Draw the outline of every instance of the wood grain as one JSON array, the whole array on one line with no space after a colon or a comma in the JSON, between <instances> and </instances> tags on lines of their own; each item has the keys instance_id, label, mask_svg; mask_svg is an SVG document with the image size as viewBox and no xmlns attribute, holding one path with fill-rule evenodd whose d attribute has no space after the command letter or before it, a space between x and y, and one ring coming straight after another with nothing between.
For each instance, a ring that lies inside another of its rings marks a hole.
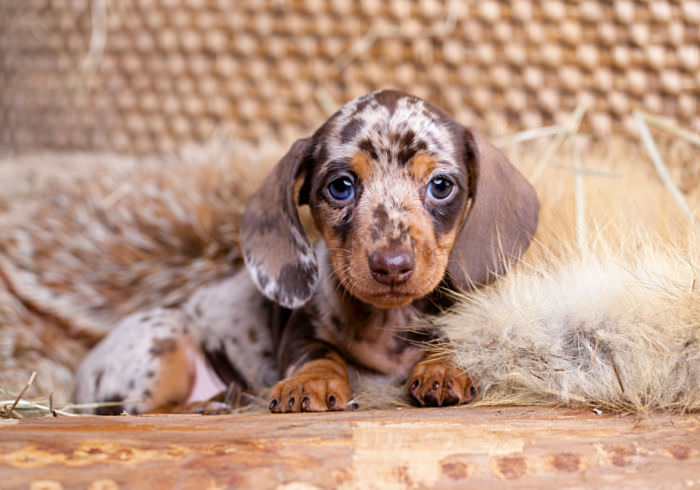
<instances>
[{"instance_id":1,"label":"wood grain","mask_svg":"<svg viewBox=\"0 0 700 490\"><path fill-rule=\"evenodd\" d=\"M10 420L0 421L0 487L32 489L88 488L93 489L142 488L164 489L247 488L306 489L313 488L447 488L509 486L524 487L647 487L682 488L700 485L700 416L655 415L642 418L598 415L591 412L537 408L445 408L441 409L413 409L319 414L198 416L167 415Z\"/></svg>"}]
</instances>

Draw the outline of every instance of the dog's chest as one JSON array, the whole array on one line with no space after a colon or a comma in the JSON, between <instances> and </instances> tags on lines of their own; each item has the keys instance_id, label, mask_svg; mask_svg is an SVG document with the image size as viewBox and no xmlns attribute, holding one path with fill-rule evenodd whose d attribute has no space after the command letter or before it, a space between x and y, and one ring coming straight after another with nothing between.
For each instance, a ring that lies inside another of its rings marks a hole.
<instances>
[{"instance_id":1,"label":"dog's chest","mask_svg":"<svg viewBox=\"0 0 700 490\"><path fill-rule=\"evenodd\" d=\"M332 344L351 362L362 368L367 368L380 373L398 376L407 376L411 368L422 358L424 349L417 344L414 336L406 330L418 319L415 311L410 307L391 309L375 310L366 315L351 315L347 318L334 317L320 326L318 334L320 338Z\"/></svg>"}]
</instances>

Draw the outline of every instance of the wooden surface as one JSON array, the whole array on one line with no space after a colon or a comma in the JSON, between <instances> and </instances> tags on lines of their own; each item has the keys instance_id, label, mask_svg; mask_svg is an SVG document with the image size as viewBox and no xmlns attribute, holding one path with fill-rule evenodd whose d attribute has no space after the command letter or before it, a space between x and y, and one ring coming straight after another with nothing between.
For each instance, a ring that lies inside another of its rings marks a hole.
<instances>
[{"instance_id":1,"label":"wooden surface","mask_svg":"<svg viewBox=\"0 0 700 490\"><path fill-rule=\"evenodd\" d=\"M92 489L141 488L165 489L250 488L308 489L313 488L448 488L510 486L522 487L663 488L700 487L700 415L673 416L657 415L644 418L597 415L591 412L534 408L454 408L450 409L413 409L320 414L197 416L174 415L0 420L0 488L88 488Z\"/></svg>"}]
</instances>

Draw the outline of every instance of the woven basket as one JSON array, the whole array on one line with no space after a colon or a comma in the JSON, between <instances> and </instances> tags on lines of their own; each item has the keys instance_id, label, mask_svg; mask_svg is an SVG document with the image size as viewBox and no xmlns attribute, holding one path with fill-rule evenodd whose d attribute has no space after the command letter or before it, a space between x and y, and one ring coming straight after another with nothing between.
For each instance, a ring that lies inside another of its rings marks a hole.
<instances>
[{"instance_id":1,"label":"woven basket","mask_svg":"<svg viewBox=\"0 0 700 490\"><path fill-rule=\"evenodd\" d=\"M252 142L274 140L285 142L310 132L344 101L378 88L395 86L431 100L459 118L495 134L561 122L582 102L589 107L583 129L600 135L635 132L631 113L636 108L671 117L687 128L700 130L700 2L696 0L668 1L545 1L333 0L28 0L0 2L0 150L52 149L111 150L134 154L167 153L187 141L205 140L221 127L235 138Z\"/></svg>"}]
</instances>

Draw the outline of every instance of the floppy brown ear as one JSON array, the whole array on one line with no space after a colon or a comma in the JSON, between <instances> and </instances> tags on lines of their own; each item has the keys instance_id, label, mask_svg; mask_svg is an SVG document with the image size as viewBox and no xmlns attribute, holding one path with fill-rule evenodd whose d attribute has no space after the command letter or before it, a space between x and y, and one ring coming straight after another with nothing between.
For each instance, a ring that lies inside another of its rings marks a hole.
<instances>
[{"instance_id":1,"label":"floppy brown ear","mask_svg":"<svg viewBox=\"0 0 700 490\"><path fill-rule=\"evenodd\" d=\"M508 269L526 250L535 232L538 221L539 201L533 188L521 173L510 163L506 157L475 129L466 127L464 131L465 152L471 180L472 204L451 252L447 272L453 284L464 289L469 289L489 283Z\"/></svg>"},{"instance_id":2,"label":"floppy brown ear","mask_svg":"<svg viewBox=\"0 0 700 490\"><path fill-rule=\"evenodd\" d=\"M302 139L295 142L287 153L278 163L249 201L244 213L241 228L241 241L245 262L256 285L268 298L287 308L296 308L302 306L314 293L318 280L318 267L315 253L304 231L297 212L295 190L295 180L305 172L304 165L308 158L310 139Z\"/></svg>"}]
</instances>

